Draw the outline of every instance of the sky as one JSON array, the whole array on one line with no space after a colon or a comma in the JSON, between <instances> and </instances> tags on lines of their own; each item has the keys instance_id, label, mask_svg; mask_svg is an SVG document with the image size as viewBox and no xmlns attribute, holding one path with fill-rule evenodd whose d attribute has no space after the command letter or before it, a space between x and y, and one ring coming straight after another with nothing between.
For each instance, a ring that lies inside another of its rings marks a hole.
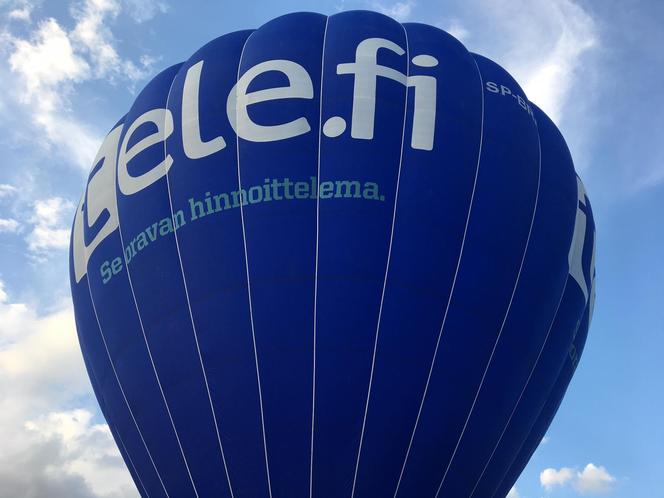
<instances>
[{"instance_id":1,"label":"sky","mask_svg":"<svg viewBox=\"0 0 664 498\"><path fill-rule=\"evenodd\" d=\"M456 36L471 50L495 60L513 74L531 100L546 111L562 130L593 205L597 229L597 301L585 353L556 419L509 497L514 498L569 498L583 496L664 498L664 364L660 357L664 349L664 151L660 144L664 136L664 3L657 0L378 0L263 0L247 2L218 2L162 0L0 0L0 423L0 498L126 498L138 496L93 396L77 342L68 282L69 228L92 161L104 135L131 104L138 91L160 70L183 60L208 41L227 32L255 27L283 13L306 10L329 14L357 8L381 11L399 20L432 23Z\"/></svg>"}]
</instances>

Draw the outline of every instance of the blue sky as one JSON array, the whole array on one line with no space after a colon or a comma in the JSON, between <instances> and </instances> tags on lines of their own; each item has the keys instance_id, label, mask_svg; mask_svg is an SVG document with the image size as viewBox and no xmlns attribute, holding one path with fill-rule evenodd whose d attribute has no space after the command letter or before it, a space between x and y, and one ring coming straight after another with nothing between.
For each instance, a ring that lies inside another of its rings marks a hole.
<instances>
[{"instance_id":1,"label":"blue sky","mask_svg":"<svg viewBox=\"0 0 664 498\"><path fill-rule=\"evenodd\" d=\"M400 20L435 24L461 39L469 49L487 56L506 67L524 87L529 98L551 115L563 132L592 201L597 225L597 305L584 356L556 420L510 496L566 498L599 495L628 498L664 496L662 473L664 466L664 367L660 357L664 348L664 226L664 154L659 143L664 135L664 29L664 3L653 0L539 0L389 1L355 0L219 2L160 0L70 0L54 2L0 0L0 351L0 497L137 497L92 396L77 345L69 295L67 247L74 209L101 138L131 104L137 92L158 70L185 59L208 40L230 31L255 27L287 11L310 10L331 14L341 10L367 8L387 13Z\"/></svg>"}]
</instances>

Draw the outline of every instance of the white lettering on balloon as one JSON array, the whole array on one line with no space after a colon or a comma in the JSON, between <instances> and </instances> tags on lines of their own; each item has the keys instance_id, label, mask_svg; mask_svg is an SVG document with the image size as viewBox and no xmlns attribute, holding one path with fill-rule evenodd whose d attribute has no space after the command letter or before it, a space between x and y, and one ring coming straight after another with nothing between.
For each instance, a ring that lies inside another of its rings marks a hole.
<instances>
[{"instance_id":1,"label":"white lettering on balloon","mask_svg":"<svg viewBox=\"0 0 664 498\"><path fill-rule=\"evenodd\" d=\"M157 107L142 114L132 122L125 124L127 130L120 144L123 126L118 126L108 134L100 149L85 193L78 207L74 222L72 247L76 282L80 281L86 273L89 258L99 244L119 226L115 182L123 195L134 195L165 176L174 162L170 154L143 174L133 175L130 171L130 162L148 148L165 141L174 131L175 124L171 110ZM376 83L379 76L414 89L413 123L410 145L413 149L432 151L434 144L436 113L436 77L424 75L408 76L393 68L378 64L378 50L388 50L400 56L406 55L404 49L390 40L379 38L369 38L360 42L356 48L355 61L337 65L336 71L339 76L352 75L354 79L350 136L354 139L373 140L376 105ZM262 62L248 69L229 92L226 102L227 120L237 135L244 140L255 142L269 142L289 139L311 132L312 128L306 117L301 116L285 123L266 125L255 122L249 114L249 108L266 102L290 99L312 100L315 95L311 77L305 68L293 61L279 59ZM209 156L226 148L226 138L218 136L206 141L202 139L199 98L201 81L204 77L204 59L189 67L185 75L182 96L181 136L184 153L187 158L194 160ZM288 85L249 91L250 84L261 74L277 71L283 74L288 81ZM345 119L334 115L322 127L323 134L331 138L340 136L345 130ZM438 60L431 55L421 54L410 59L413 65L423 69L438 66ZM129 147L130 140L138 129L151 123L157 130ZM87 245L85 232L92 229L96 231L91 242Z\"/></svg>"}]
</instances>

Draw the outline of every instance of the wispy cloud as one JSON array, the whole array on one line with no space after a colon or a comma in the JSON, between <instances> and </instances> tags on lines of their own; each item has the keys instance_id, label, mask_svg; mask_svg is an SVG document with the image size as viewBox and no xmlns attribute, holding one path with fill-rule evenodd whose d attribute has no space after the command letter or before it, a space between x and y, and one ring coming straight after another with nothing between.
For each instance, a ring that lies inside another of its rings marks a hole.
<instances>
[{"instance_id":1,"label":"wispy cloud","mask_svg":"<svg viewBox=\"0 0 664 498\"><path fill-rule=\"evenodd\" d=\"M4 216L0 216L0 233L14 233L18 232L22 224L17 220L11 217L8 217ZM17 190L14 186L7 184L0 184L0 201L3 201L8 198L13 197L17 194Z\"/></svg>"},{"instance_id":2,"label":"wispy cloud","mask_svg":"<svg viewBox=\"0 0 664 498\"><path fill-rule=\"evenodd\" d=\"M0 218L0 233L7 232L14 233L12 232L17 232L21 224L16 220L12 218Z\"/></svg>"},{"instance_id":3,"label":"wispy cloud","mask_svg":"<svg viewBox=\"0 0 664 498\"><path fill-rule=\"evenodd\" d=\"M576 2L569 0L498 0L483 5L484 11L489 17L496 32L487 38L477 37L472 40L479 45L479 51L504 65L524 88L530 100L538 105L556 122L560 122L568 105L571 92L577 82L579 71L589 53L599 45L599 34L596 20Z\"/></svg>"},{"instance_id":4,"label":"wispy cloud","mask_svg":"<svg viewBox=\"0 0 664 498\"><path fill-rule=\"evenodd\" d=\"M33 9L34 9L36 0L4 0L0 2L0 6L7 7L6 16L9 21L18 21L30 23Z\"/></svg>"},{"instance_id":5,"label":"wispy cloud","mask_svg":"<svg viewBox=\"0 0 664 498\"><path fill-rule=\"evenodd\" d=\"M0 199L11 196L17 192L17 188L12 185L8 184L0 184Z\"/></svg>"},{"instance_id":6,"label":"wispy cloud","mask_svg":"<svg viewBox=\"0 0 664 498\"><path fill-rule=\"evenodd\" d=\"M453 36L462 42L466 42L470 36L470 32L459 18L453 18L448 21L438 23L439 27Z\"/></svg>"},{"instance_id":7,"label":"wispy cloud","mask_svg":"<svg viewBox=\"0 0 664 498\"><path fill-rule=\"evenodd\" d=\"M116 47L116 42L110 26L121 10L121 4L115 0L86 0L71 7L71 14L75 23L73 29L67 30L62 23L53 18L43 19L25 36L15 35L10 31L3 34L6 56L10 70L7 90L28 113L31 123L40 131L43 138L40 145L47 148L56 147L63 156L82 169L87 170L102 137L95 125L79 119L72 110L70 99L79 84L100 79L112 81L123 80L131 84L144 78L149 74L153 60L149 57L141 57L136 61L121 57ZM146 10L153 3L147 2L133 2Z\"/></svg>"},{"instance_id":8,"label":"wispy cloud","mask_svg":"<svg viewBox=\"0 0 664 498\"><path fill-rule=\"evenodd\" d=\"M544 55L538 63L529 65L529 68L520 67L517 62L516 74L522 73L524 88L531 100L536 103L555 121L560 121L570 96L570 90L574 87L577 71L585 54L597 44L596 28L593 19L579 6L571 2L551 2L550 14L557 24L558 32L554 43L549 52ZM528 57L533 54L526 53L521 56Z\"/></svg>"},{"instance_id":9,"label":"wispy cloud","mask_svg":"<svg viewBox=\"0 0 664 498\"><path fill-rule=\"evenodd\" d=\"M29 22L31 19L31 9L28 5L23 7L11 10L8 14L8 18L11 19L25 21Z\"/></svg>"},{"instance_id":10,"label":"wispy cloud","mask_svg":"<svg viewBox=\"0 0 664 498\"><path fill-rule=\"evenodd\" d=\"M9 63L12 73L16 78L14 90L18 101L29 110L32 123L44 133L46 141L41 144L47 148L54 145L60 148L63 154L72 158L74 163L83 169L88 168L101 136L96 134L89 126L77 120L68 110L69 104L68 97L74 85L90 78L90 65L75 49L68 34L55 19L48 19L40 23L29 39L11 38L13 49L9 57Z\"/></svg>"},{"instance_id":11,"label":"wispy cloud","mask_svg":"<svg viewBox=\"0 0 664 498\"><path fill-rule=\"evenodd\" d=\"M72 15L77 22L74 29L70 34L71 39L80 52L86 55L95 72L94 76L98 78L105 77L121 77L133 81L141 80L148 76L150 68L126 59L122 59L116 50L114 37L108 25L108 21L113 20L120 13L121 7L120 2L113 0L87 0L83 5L72 9Z\"/></svg>"},{"instance_id":12,"label":"wispy cloud","mask_svg":"<svg viewBox=\"0 0 664 498\"><path fill-rule=\"evenodd\" d=\"M134 20L141 23L149 20L159 14L164 14L168 12L169 6L167 2L158 0L126 0L125 4L126 4L128 11Z\"/></svg>"},{"instance_id":13,"label":"wispy cloud","mask_svg":"<svg viewBox=\"0 0 664 498\"><path fill-rule=\"evenodd\" d=\"M373 1L370 6L375 10L391 17L401 22L409 20L416 4L417 3L411 0L405 0L392 3L387 2Z\"/></svg>"},{"instance_id":14,"label":"wispy cloud","mask_svg":"<svg viewBox=\"0 0 664 498\"><path fill-rule=\"evenodd\" d=\"M507 498L521 498L519 493L516 487L514 487L516 486L512 487L506 497Z\"/></svg>"},{"instance_id":15,"label":"wispy cloud","mask_svg":"<svg viewBox=\"0 0 664 498\"><path fill-rule=\"evenodd\" d=\"M570 148L578 171L583 174L594 161L592 155L598 135L596 118L600 86L606 82L602 77L603 68L601 64L605 43L601 20L583 4L575 0L497 0L490 2L470 0L467 11L474 22L462 24L470 33L464 33L464 42L470 50L485 55L505 67L521 85L529 99L545 111L561 129Z\"/></svg>"},{"instance_id":16,"label":"wispy cloud","mask_svg":"<svg viewBox=\"0 0 664 498\"><path fill-rule=\"evenodd\" d=\"M34 212L29 220L32 225L32 229L26 238L29 250L38 257L44 257L52 250L59 250L66 249L69 244L69 228L68 224L69 220L72 216L75 206L72 202L59 197L45 199L34 202Z\"/></svg>"}]
</instances>

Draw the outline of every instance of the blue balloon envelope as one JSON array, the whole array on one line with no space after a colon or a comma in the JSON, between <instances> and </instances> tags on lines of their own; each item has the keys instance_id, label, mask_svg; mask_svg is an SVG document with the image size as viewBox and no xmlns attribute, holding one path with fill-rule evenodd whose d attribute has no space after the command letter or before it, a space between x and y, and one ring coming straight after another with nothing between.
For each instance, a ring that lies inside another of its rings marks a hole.
<instances>
[{"instance_id":1,"label":"blue balloon envelope","mask_svg":"<svg viewBox=\"0 0 664 498\"><path fill-rule=\"evenodd\" d=\"M560 132L504 69L482 56L471 54L452 36L432 26L398 22L374 12L354 11L328 16L300 12L274 19L256 30L232 33L213 40L182 63L166 69L146 85L124 117L110 130L96 157L73 224L70 260L72 292L80 344L95 394L141 495L147 497L471 497L505 496L539 443L559 406L582 352L594 303L594 224L587 196Z\"/></svg>"}]
</instances>

